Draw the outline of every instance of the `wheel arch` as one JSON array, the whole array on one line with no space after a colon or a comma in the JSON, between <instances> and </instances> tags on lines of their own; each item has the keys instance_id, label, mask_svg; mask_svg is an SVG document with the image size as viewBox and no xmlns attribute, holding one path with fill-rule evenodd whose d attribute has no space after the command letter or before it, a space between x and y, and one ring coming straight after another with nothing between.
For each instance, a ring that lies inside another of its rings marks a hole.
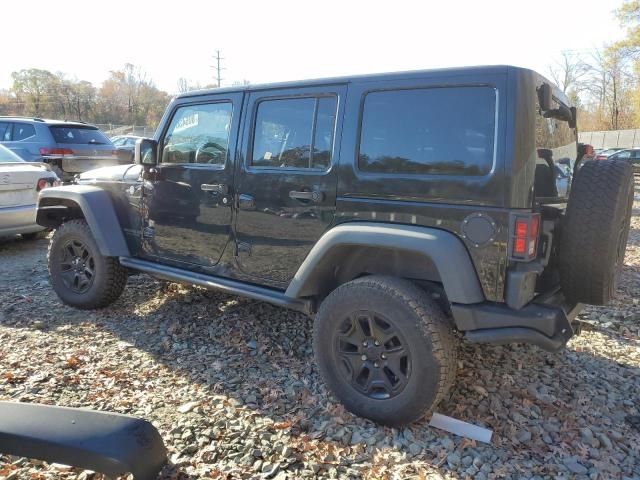
<instances>
[{"instance_id":1,"label":"wheel arch","mask_svg":"<svg viewBox=\"0 0 640 480\"><path fill-rule=\"evenodd\" d=\"M293 298L310 297L323 297L341 284L363 275L374 274L390 275L415 280L441 283L450 302L468 304L484 301L484 296L474 267L466 247L454 234L436 228L359 222L351 222L336 226L324 234L309 253L286 290L286 295Z\"/></svg>"},{"instance_id":2,"label":"wheel arch","mask_svg":"<svg viewBox=\"0 0 640 480\"><path fill-rule=\"evenodd\" d=\"M64 222L71 219L83 218L87 223L102 255L112 257L131 256L125 239L113 204L107 192L99 187L84 185L72 185L70 186L56 187L45 189L40 193L37 206L36 221L39 225L50 228L57 228Z\"/></svg>"}]
</instances>

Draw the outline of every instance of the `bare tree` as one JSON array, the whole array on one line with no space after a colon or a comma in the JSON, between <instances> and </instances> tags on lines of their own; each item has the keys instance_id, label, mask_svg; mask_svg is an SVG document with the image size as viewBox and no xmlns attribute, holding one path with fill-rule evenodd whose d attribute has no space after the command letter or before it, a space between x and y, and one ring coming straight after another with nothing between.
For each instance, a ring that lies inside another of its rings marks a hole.
<instances>
[{"instance_id":1,"label":"bare tree","mask_svg":"<svg viewBox=\"0 0 640 480\"><path fill-rule=\"evenodd\" d=\"M561 52L561 58L553 65L549 67L549 71L551 78L566 95L571 89L578 94L584 87L584 81L590 72L591 68L580 56L572 52L566 50Z\"/></svg>"}]
</instances>

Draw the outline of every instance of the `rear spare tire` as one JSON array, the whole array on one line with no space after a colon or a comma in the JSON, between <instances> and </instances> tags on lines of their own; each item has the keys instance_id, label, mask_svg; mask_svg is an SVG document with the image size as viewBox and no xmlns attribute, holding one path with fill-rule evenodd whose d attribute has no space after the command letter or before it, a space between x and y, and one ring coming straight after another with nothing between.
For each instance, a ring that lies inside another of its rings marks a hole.
<instances>
[{"instance_id":1,"label":"rear spare tire","mask_svg":"<svg viewBox=\"0 0 640 480\"><path fill-rule=\"evenodd\" d=\"M559 252L559 264L561 283L565 295L570 301L599 305L607 304L614 295L623 263L629 231L633 199L634 184L632 166L627 161L611 160L593 160L583 164L574 178L562 230Z\"/></svg>"}]
</instances>

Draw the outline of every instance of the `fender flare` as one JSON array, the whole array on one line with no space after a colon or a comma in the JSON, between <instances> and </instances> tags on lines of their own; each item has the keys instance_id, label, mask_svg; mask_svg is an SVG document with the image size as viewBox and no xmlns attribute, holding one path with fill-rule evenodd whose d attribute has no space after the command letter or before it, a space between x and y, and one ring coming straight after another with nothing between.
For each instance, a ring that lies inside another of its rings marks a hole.
<instances>
[{"instance_id":1,"label":"fender flare","mask_svg":"<svg viewBox=\"0 0 640 480\"><path fill-rule=\"evenodd\" d=\"M109 195L104 189L89 185L69 185L60 187L53 187L42 190L38 199L36 222L40 225L47 227L56 227L62 224L61 220L52 220L49 212L62 209L67 211L70 203L77 205L90 228L101 254L105 256L131 256L112 201Z\"/></svg>"},{"instance_id":2,"label":"fender flare","mask_svg":"<svg viewBox=\"0 0 640 480\"><path fill-rule=\"evenodd\" d=\"M435 228L403 225L380 224L359 222L349 222L335 227L325 233L318 241L312 249L290 283L285 294L290 297L297 298L316 294L316 285L332 274L335 267L344 257L339 250L348 251L350 247L378 247L390 250L404 252L422 257L434 266L450 303L468 304L483 302L485 298L472 261L466 248L462 242L455 234Z\"/></svg>"}]
</instances>

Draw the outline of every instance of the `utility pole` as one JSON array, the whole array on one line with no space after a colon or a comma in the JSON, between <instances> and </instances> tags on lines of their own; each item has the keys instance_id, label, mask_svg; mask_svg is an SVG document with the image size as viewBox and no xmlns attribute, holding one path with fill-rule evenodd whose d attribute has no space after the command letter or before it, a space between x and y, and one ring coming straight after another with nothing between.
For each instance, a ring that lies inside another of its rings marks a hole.
<instances>
[{"instance_id":1,"label":"utility pole","mask_svg":"<svg viewBox=\"0 0 640 480\"><path fill-rule=\"evenodd\" d=\"M221 68L220 64L221 60L225 60L224 59L220 57L220 51L216 49L216 55L213 57L217 64L212 66L212 68L214 68L216 72L217 87L219 88L221 85L222 78L221 77L221 71L225 68Z\"/></svg>"}]
</instances>

